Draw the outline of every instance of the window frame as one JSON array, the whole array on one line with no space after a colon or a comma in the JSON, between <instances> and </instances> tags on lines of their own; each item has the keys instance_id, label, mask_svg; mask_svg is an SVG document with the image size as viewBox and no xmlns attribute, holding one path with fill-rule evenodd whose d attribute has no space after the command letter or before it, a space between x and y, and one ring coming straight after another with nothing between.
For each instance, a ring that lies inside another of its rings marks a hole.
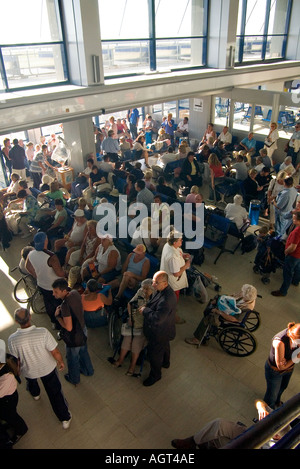
<instances>
[{"instance_id":1,"label":"window frame","mask_svg":"<svg viewBox=\"0 0 300 469\"><path fill-rule=\"evenodd\" d=\"M284 33L280 34L269 34L268 32L270 15L271 1L273 0L267 0L266 5L265 18L264 33L260 35L255 35L245 34L246 23L247 7L247 0L240 0L242 3L242 7L241 30L239 34L236 34L236 44L238 44L238 59L235 63L235 67L248 65L252 65L256 63L273 63L281 61L286 59L287 42L289 30L291 15L292 6L293 0L288 0L286 20ZM243 60L244 52L245 38L254 37L262 37L262 46L260 60L259 58L252 60ZM281 57L275 58L266 58L267 42L269 37L282 37L283 39L281 51Z\"/></svg>"}]
</instances>

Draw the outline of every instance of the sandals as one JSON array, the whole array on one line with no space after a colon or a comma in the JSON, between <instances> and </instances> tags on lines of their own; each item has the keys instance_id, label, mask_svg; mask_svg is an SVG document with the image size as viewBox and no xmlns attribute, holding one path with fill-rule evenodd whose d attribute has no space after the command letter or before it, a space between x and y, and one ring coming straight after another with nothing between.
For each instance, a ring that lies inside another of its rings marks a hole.
<instances>
[{"instance_id":1,"label":"sandals","mask_svg":"<svg viewBox=\"0 0 300 469\"><path fill-rule=\"evenodd\" d=\"M191 338L185 338L185 342L191 345L194 345L198 346L200 345L200 341L197 338L193 337Z\"/></svg>"},{"instance_id":2,"label":"sandals","mask_svg":"<svg viewBox=\"0 0 300 469\"><path fill-rule=\"evenodd\" d=\"M127 376L133 376L134 373L130 371L128 371L124 374Z\"/></svg>"}]
</instances>

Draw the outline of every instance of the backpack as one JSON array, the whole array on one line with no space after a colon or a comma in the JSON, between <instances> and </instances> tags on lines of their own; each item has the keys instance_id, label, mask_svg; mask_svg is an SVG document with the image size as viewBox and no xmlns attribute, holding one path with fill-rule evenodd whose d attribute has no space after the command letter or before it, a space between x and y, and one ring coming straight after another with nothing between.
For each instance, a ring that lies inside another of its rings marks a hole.
<instances>
[{"instance_id":1,"label":"backpack","mask_svg":"<svg viewBox=\"0 0 300 469\"><path fill-rule=\"evenodd\" d=\"M242 253L243 254L247 252L251 252L252 250L256 249L257 245L257 239L255 235L254 234L250 234L243 238L241 245Z\"/></svg>"}]
</instances>

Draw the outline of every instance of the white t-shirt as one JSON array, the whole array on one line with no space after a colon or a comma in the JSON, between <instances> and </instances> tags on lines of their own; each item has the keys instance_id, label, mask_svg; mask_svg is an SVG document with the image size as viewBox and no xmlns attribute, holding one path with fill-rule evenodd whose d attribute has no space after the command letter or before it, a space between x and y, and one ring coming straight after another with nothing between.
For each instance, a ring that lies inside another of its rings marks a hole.
<instances>
[{"instance_id":1,"label":"white t-shirt","mask_svg":"<svg viewBox=\"0 0 300 469\"><path fill-rule=\"evenodd\" d=\"M33 325L24 329L20 328L8 338L8 350L15 357L20 359L21 373L27 378L36 379L50 374L56 368L56 361L51 353L57 346L57 342L51 334L46 328Z\"/></svg>"},{"instance_id":2,"label":"white t-shirt","mask_svg":"<svg viewBox=\"0 0 300 469\"><path fill-rule=\"evenodd\" d=\"M244 222L248 215L246 209L240 205L235 204L233 203L228 203L225 209L225 213L226 217L235 223L238 229L239 229L243 226Z\"/></svg>"},{"instance_id":3,"label":"white t-shirt","mask_svg":"<svg viewBox=\"0 0 300 469\"><path fill-rule=\"evenodd\" d=\"M175 291L177 291L187 287L188 285L186 270L182 273L181 277L176 277L172 274L179 272L180 268L185 265L185 261L183 257L183 252L181 248L175 248L167 242L164 246L161 257L160 270L164 271L168 274L170 287Z\"/></svg>"},{"instance_id":4,"label":"white t-shirt","mask_svg":"<svg viewBox=\"0 0 300 469\"><path fill-rule=\"evenodd\" d=\"M219 136L219 140L225 144L231 144L232 142L232 137L231 133L227 131L225 135L222 131L221 134Z\"/></svg>"}]
</instances>

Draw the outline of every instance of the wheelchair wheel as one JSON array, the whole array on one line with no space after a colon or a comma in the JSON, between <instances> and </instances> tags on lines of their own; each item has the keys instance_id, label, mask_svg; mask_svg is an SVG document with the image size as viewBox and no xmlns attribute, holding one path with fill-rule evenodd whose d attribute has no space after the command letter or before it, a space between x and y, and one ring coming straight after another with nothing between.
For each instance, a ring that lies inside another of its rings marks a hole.
<instances>
[{"instance_id":1,"label":"wheelchair wheel","mask_svg":"<svg viewBox=\"0 0 300 469\"><path fill-rule=\"evenodd\" d=\"M119 310L115 310L113 311L112 311L109 317L108 327L109 339L109 344L112 350L115 351L119 345L120 343L121 338L122 318L122 312L119 312Z\"/></svg>"},{"instance_id":2,"label":"wheelchair wheel","mask_svg":"<svg viewBox=\"0 0 300 469\"><path fill-rule=\"evenodd\" d=\"M22 303L28 303L28 301L30 301L34 294L36 290L36 284L32 276L31 275L27 275L22 277L21 277L17 282L14 288L14 297L17 302Z\"/></svg>"},{"instance_id":3,"label":"wheelchair wheel","mask_svg":"<svg viewBox=\"0 0 300 469\"><path fill-rule=\"evenodd\" d=\"M46 309L43 296L39 289L37 289L32 297L30 301L30 304L32 309L35 314L41 314L46 312Z\"/></svg>"},{"instance_id":4,"label":"wheelchair wheel","mask_svg":"<svg viewBox=\"0 0 300 469\"><path fill-rule=\"evenodd\" d=\"M220 332L218 337L218 341L222 349L227 353L233 356L240 357L245 357L251 355L256 349L257 345L256 340L252 334L246 329L239 327L231 326L224 329Z\"/></svg>"},{"instance_id":5,"label":"wheelchair wheel","mask_svg":"<svg viewBox=\"0 0 300 469\"><path fill-rule=\"evenodd\" d=\"M251 332L257 330L260 324L260 316L258 312L254 311L248 311L246 314L246 318L244 322L244 325L247 330Z\"/></svg>"}]
</instances>

